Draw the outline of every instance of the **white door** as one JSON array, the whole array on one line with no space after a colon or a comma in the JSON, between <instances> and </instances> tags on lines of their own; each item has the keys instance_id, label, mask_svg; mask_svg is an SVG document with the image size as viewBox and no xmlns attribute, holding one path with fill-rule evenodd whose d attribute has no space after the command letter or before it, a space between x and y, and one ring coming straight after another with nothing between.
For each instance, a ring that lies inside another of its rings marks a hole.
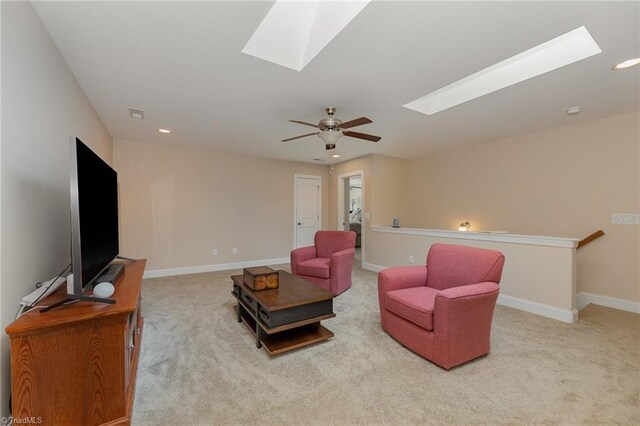
<instances>
[{"instance_id":1,"label":"white door","mask_svg":"<svg viewBox=\"0 0 640 426\"><path fill-rule=\"evenodd\" d=\"M294 244L295 248L313 245L315 233L320 229L321 193L321 178L318 176L305 176L295 175L295 220L294 224L295 228L295 240Z\"/></svg>"}]
</instances>

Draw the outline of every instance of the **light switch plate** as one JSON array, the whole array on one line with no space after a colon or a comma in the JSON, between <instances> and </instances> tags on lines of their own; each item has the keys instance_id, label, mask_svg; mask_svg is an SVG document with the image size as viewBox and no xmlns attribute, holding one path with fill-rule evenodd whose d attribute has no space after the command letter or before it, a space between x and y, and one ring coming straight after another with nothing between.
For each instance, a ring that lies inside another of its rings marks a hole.
<instances>
[{"instance_id":1,"label":"light switch plate","mask_svg":"<svg viewBox=\"0 0 640 426\"><path fill-rule=\"evenodd\" d=\"M613 213L610 221L614 224L629 224L631 225L640 223L640 214L617 213Z\"/></svg>"}]
</instances>

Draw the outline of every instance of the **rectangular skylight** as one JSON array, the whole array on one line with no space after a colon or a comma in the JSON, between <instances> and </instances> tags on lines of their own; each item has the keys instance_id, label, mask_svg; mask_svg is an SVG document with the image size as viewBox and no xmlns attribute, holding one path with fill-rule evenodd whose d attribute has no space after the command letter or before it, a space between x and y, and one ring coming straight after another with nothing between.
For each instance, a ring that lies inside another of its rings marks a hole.
<instances>
[{"instance_id":1,"label":"rectangular skylight","mask_svg":"<svg viewBox=\"0 0 640 426\"><path fill-rule=\"evenodd\" d=\"M370 0L342 1L305 1L277 0L269 11L241 52L296 70L300 71L343 29L367 6Z\"/></svg>"},{"instance_id":2,"label":"rectangular skylight","mask_svg":"<svg viewBox=\"0 0 640 426\"><path fill-rule=\"evenodd\" d=\"M420 98L408 103L402 106L429 115L442 111L479 97L584 59L603 52L583 25L576 29L487 68Z\"/></svg>"}]
</instances>

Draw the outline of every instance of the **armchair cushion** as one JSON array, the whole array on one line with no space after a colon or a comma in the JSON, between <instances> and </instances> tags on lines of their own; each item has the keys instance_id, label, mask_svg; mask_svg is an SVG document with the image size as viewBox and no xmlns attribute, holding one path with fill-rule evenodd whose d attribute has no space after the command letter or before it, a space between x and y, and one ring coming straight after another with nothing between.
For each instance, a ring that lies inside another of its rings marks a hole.
<instances>
[{"instance_id":1,"label":"armchair cushion","mask_svg":"<svg viewBox=\"0 0 640 426\"><path fill-rule=\"evenodd\" d=\"M386 299L385 302L386 309L407 320L429 331L433 330L433 314L436 296L440 291L427 287L422 286L390 291L385 294Z\"/></svg>"},{"instance_id":2,"label":"armchair cushion","mask_svg":"<svg viewBox=\"0 0 640 426\"><path fill-rule=\"evenodd\" d=\"M298 263L297 270L299 274L321 278L330 278L330 266L331 258L314 258Z\"/></svg>"}]
</instances>

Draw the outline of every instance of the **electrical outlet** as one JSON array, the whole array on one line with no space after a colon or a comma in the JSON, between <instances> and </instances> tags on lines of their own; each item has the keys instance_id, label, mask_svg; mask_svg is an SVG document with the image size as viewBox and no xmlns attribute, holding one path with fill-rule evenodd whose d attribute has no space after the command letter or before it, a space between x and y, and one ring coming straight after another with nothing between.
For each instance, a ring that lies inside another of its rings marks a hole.
<instances>
[{"instance_id":1,"label":"electrical outlet","mask_svg":"<svg viewBox=\"0 0 640 426\"><path fill-rule=\"evenodd\" d=\"M613 213L610 221L614 224L640 224L640 214L633 214Z\"/></svg>"},{"instance_id":2,"label":"electrical outlet","mask_svg":"<svg viewBox=\"0 0 640 426\"><path fill-rule=\"evenodd\" d=\"M409 256L408 257L409 264L414 264L414 256L411 255Z\"/></svg>"},{"instance_id":3,"label":"electrical outlet","mask_svg":"<svg viewBox=\"0 0 640 426\"><path fill-rule=\"evenodd\" d=\"M238 254L238 250L237 248L233 248L232 250L232 254Z\"/></svg>"},{"instance_id":4,"label":"electrical outlet","mask_svg":"<svg viewBox=\"0 0 640 426\"><path fill-rule=\"evenodd\" d=\"M217 249L213 249L212 252L213 255L216 256L218 255L218 251Z\"/></svg>"}]
</instances>

